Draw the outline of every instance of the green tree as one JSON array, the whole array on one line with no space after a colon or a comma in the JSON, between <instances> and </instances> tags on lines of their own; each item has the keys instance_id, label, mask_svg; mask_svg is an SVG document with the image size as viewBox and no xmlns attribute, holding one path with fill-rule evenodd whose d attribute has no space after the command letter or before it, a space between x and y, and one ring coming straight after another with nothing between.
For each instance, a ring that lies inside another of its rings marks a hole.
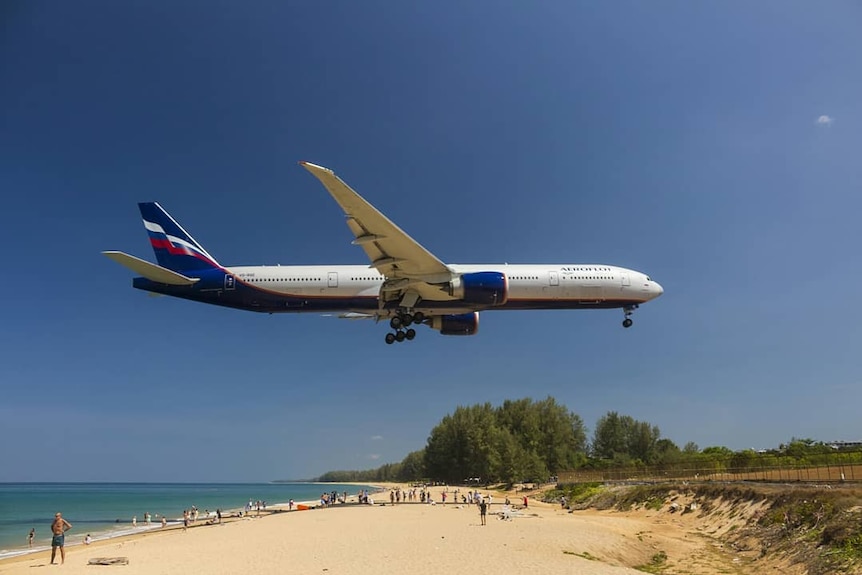
<instances>
[{"instance_id":1,"label":"green tree","mask_svg":"<svg viewBox=\"0 0 862 575\"><path fill-rule=\"evenodd\" d=\"M595 458L612 460L616 454L627 454L627 433L626 424L623 417L613 410L598 419L594 432L592 443L592 454Z\"/></svg>"},{"instance_id":2,"label":"green tree","mask_svg":"<svg viewBox=\"0 0 862 575\"><path fill-rule=\"evenodd\" d=\"M700 453L710 459L716 460L723 459L728 459L732 456L734 452L728 448L723 446L711 446L703 449Z\"/></svg>"},{"instance_id":3,"label":"green tree","mask_svg":"<svg viewBox=\"0 0 862 575\"><path fill-rule=\"evenodd\" d=\"M598 420L594 433L592 448L595 457L617 461L648 462L654 459L656 443L660 438L660 431L657 426L636 420L630 416L622 416L612 410Z\"/></svg>"},{"instance_id":4,"label":"green tree","mask_svg":"<svg viewBox=\"0 0 862 575\"><path fill-rule=\"evenodd\" d=\"M709 471L721 472L726 471L728 463L733 455L733 451L726 447L722 446L710 446L703 449L696 460L700 468Z\"/></svg>"},{"instance_id":5,"label":"green tree","mask_svg":"<svg viewBox=\"0 0 862 575\"><path fill-rule=\"evenodd\" d=\"M640 461L644 463L651 463L654 459L656 444L660 437L660 432L658 427L645 422L635 420L631 420L627 425L628 429L627 453L632 458Z\"/></svg>"},{"instance_id":6,"label":"green tree","mask_svg":"<svg viewBox=\"0 0 862 575\"><path fill-rule=\"evenodd\" d=\"M683 448L683 453L687 455L694 455L700 452L698 445L694 442L690 441L685 444Z\"/></svg>"},{"instance_id":7,"label":"green tree","mask_svg":"<svg viewBox=\"0 0 862 575\"><path fill-rule=\"evenodd\" d=\"M407 482L417 481L426 478L424 460L424 449L409 453L402 461L398 481Z\"/></svg>"},{"instance_id":8,"label":"green tree","mask_svg":"<svg viewBox=\"0 0 862 575\"><path fill-rule=\"evenodd\" d=\"M497 437L498 467L494 473L498 480L510 484L527 480L532 480L536 472L536 458L531 456L508 429L500 429Z\"/></svg>"},{"instance_id":9,"label":"green tree","mask_svg":"<svg viewBox=\"0 0 862 575\"><path fill-rule=\"evenodd\" d=\"M523 455L534 460L529 466L536 473L544 469L552 473L575 468L584 463L586 448L586 431L582 419L550 396L541 401L535 402L528 398L514 401L507 400L497 411L497 421L500 428L507 429L516 439L523 449ZM531 480L546 480L546 477L532 477Z\"/></svg>"},{"instance_id":10,"label":"green tree","mask_svg":"<svg viewBox=\"0 0 862 575\"><path fill-rule=\"evenodd\" d=\"M748 449L736 452L730 457L730 470L734 472L742 472L747 471L754 467L759 459L758 454L752 449Z\"/></svg>"},{"instance_id":11,"label":"green tree","mask_svg":"<svg viewBox=\"0 0 862 575\"><path fill-rule=\"evenodd\" d=\"M671 439L659 439L655 444L653 460L652 463L665 464L676 463L682 459L682 452L676 444Z\"/></svg>"},{"instance_id":12,"label":"green tree","mask_svg":"<svg viewBox=\"0 0 862 575\"><path fill-rule=\"evenodd\" d=\"M550 472L554 474L567 469L572 469L584 463L586 450L586 431L585 426L581 418L556 402L551 396L534 405L538 412L540 434L538 447L536 453Z\"/></svg>"},{"instance_id":13,"label":"green tree","mask_svg":"<svg viewBox=\"0 0 862 575\"><path fill-rule=\"evenodd\" d=\"M455 483L470 477L479 477L486 481L492 480L491 471L499 468L499 456L495 450L497 433L494 411L489 403L467 407L458 407L451 416L447 416L433 429L426 445L424 461L426 471L430 478Z\"/></svg>"},{"instance_id":14,"label":"green tree","mask_svg":"<svg viewBox=\"0 0 862 575\"><path fill-rule=\"evenodd\" d=\"M832 452L832 448L822 442L818 442L809 438L802 439L796 438L792 438L790 442L785 448L784 453L799 460L804 460L815 455L819 455Z\"/></svg>"}]
</instances>

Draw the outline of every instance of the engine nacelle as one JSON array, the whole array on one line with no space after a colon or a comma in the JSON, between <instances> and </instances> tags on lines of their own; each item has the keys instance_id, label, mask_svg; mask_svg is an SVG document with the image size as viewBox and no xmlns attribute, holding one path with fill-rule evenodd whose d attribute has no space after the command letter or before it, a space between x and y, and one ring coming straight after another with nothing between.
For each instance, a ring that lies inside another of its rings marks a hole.
<instances>
[{"instance_id":1,"label":"engine nacelle","mask_svg":"<svg viewBox=\"0 0 862 575\"><path fill-rule=\"evenodd\" d=\"M449 294L465 302L481 305L494 306L504 305L508 299L508 280L505 274L498 272L477 272L462 275L451 280L449 287Z\"/></svg>"},{"instance_id":2,"label":"engine nacelle","mask_svg":"<svg viewBox=\"0 0 862 575\"><path fill-rule=\"evenodd\" d=\"M436 330L440 331L441 335L473 335L478 331L479 319L478 311L470 313L454 315L434 316L431 320L431 327Z\"/></svg>"}]
</instances>

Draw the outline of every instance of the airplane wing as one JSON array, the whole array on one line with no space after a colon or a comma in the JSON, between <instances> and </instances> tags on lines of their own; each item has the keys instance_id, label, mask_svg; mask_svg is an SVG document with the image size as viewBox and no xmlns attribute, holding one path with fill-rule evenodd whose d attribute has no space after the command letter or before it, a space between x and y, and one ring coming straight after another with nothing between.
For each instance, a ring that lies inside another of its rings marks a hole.
<instances>
[{"instance_id":1,"label":"airplane wing","mask_svg":"<svg viewBox=\"0 0 862 575\"><path fill-rule=\"evenodd\" d=\"M405 279L397 289L407 288L411 280L418 282L443 282L451 279L452 273L448 267L375 208L327 168L306 162L299 163L318 179L341 207L347 216L347 223L355 238L353 244L361 246L369 257L372 266L388 278Z\"/></svg>"}]
</instances>

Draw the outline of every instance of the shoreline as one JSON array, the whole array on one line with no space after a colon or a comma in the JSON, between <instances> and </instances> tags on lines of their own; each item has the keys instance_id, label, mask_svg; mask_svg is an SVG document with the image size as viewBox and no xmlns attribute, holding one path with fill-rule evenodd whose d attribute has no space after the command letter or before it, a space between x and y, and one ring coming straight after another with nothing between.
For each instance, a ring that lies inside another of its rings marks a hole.
<instances>
[{"instance_id":1,"label":"shoreline","mask_svg":"<svg viewBox=\"0 0 862 575\"><path fill-rule=\"evenodd\" d=\"M373 507L384 503L362 504L356 500L356 495L349 495L347 502L323 507L318 500L294 501L294 509L288 509L289 502L278 503L269 505L258 514L255 510L245 513L244 508L237 508L225 511L221 523L211 521L209 518L201 518L189 524L187 531L207 527L216 527L246 521L267 519L274 516L312 511L323 511L331 509L358 507ZM183 521L172 520L163 527L153 524L149 527L138 526L114 535L94 537L91 544L86 545L81 541L65 545L67 559L74 553L81 552L85 550L105 548L115 544L121 546L149 537L183 530ZM10 551L9 554L0 555L0 572L4 572L6 567L24 563L43 554L50 556L52 546L43 546ZM382 493L390 488L375 484L373 493ZM308 509L296 508L301 505ZM420 503L409 503L414 506Z\"/></svg>"},{"instance_id":2,"label":"shoreline","mask_svg":"<svg viewBox=\"0 0 862 575\"><path fill-rule=\"evenodd\" d=\"M146 528L141 527L128 529L114 535L94 537L91 544L86 545L81 541L65 545L67 558L71 550L90 549L96 549L116 543L123 543L141 538L141 539L161 533L167 533L183 530L183 521L168 521L165 527L154 524ZM238 512L243 511L243 508L234 509L230 515L223 515L221 525L249 519L261 519L277 514L297 512L301 510L276 509L268 505L266 510L262 510L259 515L253 511L241 517L237 516ZM43 546L11 551L8 555L0 555L0 571L7 562L11 563L17 561L26 560L32 556L43 553L50 554L52 546ZM191 522L187 529L190 530L205 527L217 527L219 523L213 522L206 518L200 518L195 522ZM295 502L295 505L307 505L312 509L316 509L317 501ZM285 508L289 503L284 503Z\"/></svg>"},{"instance_id":3,"label":"shoreline","mask_svg":"<svg viewBox=\"0 0 862 575\"><path fill-rule=\"evenodd\" d=\"M115 542L172 530L183 527L183 520L181 516L168 519L166 525L162 527L159 520L146 524L140 521L134 528L130 522L106 523L98 529L81 529L72 521L75 531L67 534L65 548L68 553L71 549L82 548L94 548L101 544ZM26 558L30 556L51 552L51 545L43 540L31 548L25 544L18 546L11 546L0 552L0 568L7 561ZM381 484L340 484L320 482L284 482L279 485L330 485L349 486L356 488L368 488L370 494L384 491L388 488ZM255 516L255 508L246 513L244 506L222 509L223 523L233 520L244 519L238 515ZM275 513L288 512L289 501L268 504L261 512L260 517ZM190 522L189 528L212 525L213 516L207 517L202 510L196 522ZM295 501L294 505L303 505L314 509L320 505L320 499ZM92 543L86 546L82 540L88 532L92 537ZM352 493L348 492L348 501L356 499L356 489Z\"/></svg>"}]
</instances>

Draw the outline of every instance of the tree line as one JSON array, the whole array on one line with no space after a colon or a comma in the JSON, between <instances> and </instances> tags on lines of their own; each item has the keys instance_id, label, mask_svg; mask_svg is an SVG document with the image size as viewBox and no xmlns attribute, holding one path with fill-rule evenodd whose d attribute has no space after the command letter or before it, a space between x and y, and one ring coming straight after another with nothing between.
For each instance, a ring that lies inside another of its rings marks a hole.
<instances>
[{"instance_id":1,"label":"tree line","mask_svg":"<svg viewBox=\"0 0 862 575\"><path fill-rule=\"evenodd\" d=\"M787 445L762 453L747 450L735 452L725 447L708 447L702 450L692 441L680 448L670 439L662 438L658 426L611 411L599 418L590 440L582 419L550 396L540 402L531 399L507 400L497 408L488 403L457 407L453 413L445 416L431 431L424 448L410 453L400 462L386 464L371 470L329 471L315 480L331 482L398 482L439 481L453 484L543 482L560 472L578 470L672 465L703 460L726 460L742 466L753 465L756 459L781 453L807 461L816 461L834 452L835 447L809 439L792 439Z\"/></svg>"}]
</instances>

